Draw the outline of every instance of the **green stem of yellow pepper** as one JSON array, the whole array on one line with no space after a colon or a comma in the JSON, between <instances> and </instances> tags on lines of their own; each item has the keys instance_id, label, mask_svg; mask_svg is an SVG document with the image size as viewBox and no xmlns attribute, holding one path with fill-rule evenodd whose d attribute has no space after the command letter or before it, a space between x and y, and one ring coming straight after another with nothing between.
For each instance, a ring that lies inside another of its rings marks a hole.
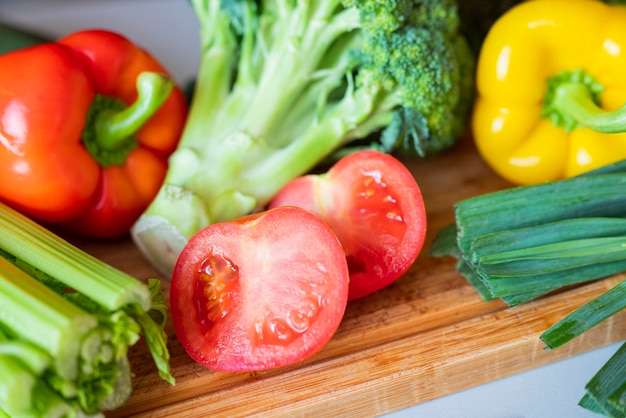
<instances>
[{"instance_id":1,"label":"green stem of yellow pepper","mask_svg":"<svg viewBox=\"0 0 626 418\"><path fill-rule=\"evenodd\" d=\"M566 71L548 80L548 90L544 103L543 116L548 118L557 126L563 127L568 132L580 126L584 126L599 132L608 133L626 132L626 104L618 109L609 112L599 106L600 97L603 87L594 79L581 70L575 71Z\"/></svg>"}]
</instances>

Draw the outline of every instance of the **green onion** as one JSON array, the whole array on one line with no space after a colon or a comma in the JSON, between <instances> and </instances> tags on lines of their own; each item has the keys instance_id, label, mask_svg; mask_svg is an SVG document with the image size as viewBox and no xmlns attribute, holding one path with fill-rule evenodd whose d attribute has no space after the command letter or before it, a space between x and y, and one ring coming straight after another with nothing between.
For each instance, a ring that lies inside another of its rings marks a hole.
<instances>
[{"instance_id":1,"label":"green onion","mask_svg":"<svg viewBox=\"0 0 626 418\"><path fill-rule=\"evenodd\" d=\"M528 302L563 287L598 279L626 271L626 160L573 178L531 186L518 187L474 197L457 203L454 208L455 222L440 230L431 247L431 256L451 256L457 259L456 268L478 292L485 301L500 298L510 306ZM626 280L580 308L554 325L541 336L549 349L559 347L626 307ZM585 397L581 401L581 406L610 417L626 416L626 343L613 360L589 383Z\"/></svg>"},{"instance_id":2,"label":"green onion","mask_svg":"<svg viewBox=\"0 0 626 418\"><path fill-rule=\"evenodd\" d=\"M612 418L624 418L626 409L626 344L623 344L618 350L588 383L585 388L586 392L579 404L584 407L599 414Z\"/></svg>"},{"instance_id":3,"label":"green onion","mask_svg":"<svg viewBox=\"0 0 626 418\"><path fill-rule=\"evenodd\" d=\"M495 299L491 294L490 290L486 287L480 278L465 261L456 240L457 234L456 224L452 223L442 228L438 231L430 249L430 255L437 257L451 256L457 259L456 270L463 275L466 279L477 291L482 298L486 301Z\"/></svg>"},{"instance_id":4,"label":"green onion","mask_svg":"<svg viewBox=\"0 0 626 418\"><path fill-rule=\"evenodd\" d=\"M555 348L562 345L596 325L602 321L617 313L626 307L626 279L613 288L582 306L543 333L541 337L548 347Z\"/></svg>"},{"instance_id":5,"label":"green onion","mask_svg":"<svg viewBox=\"0 0 626 418\"><path fill-rule=\"evenodd\" d=\"M472 241L476 238L490 233L540 225L561 220L585 217L623 217L626 213L626 177L626 173L581 176L562 181L509 189L472 198L457 203L455 209L458 232L458 245L464 254L470 253ZM626 162L623 168L626 172Z\"/></svg>"},{"instance_id":6,"label":"green onion","mask_svg":"<svg viewBox=\"0 0 626 418\"><path fill-rule=\"evenodd\" d=\"M161 377L172 384L174 380L170 373L169 358L163 326L167 317L159 280L150 279L147 285L84 252L7 206L0 204L0 416L67 416L93 414L122 405L132 392L130 367L127 356L129 348L144 336Z\"/></svg>"}]
</instances>

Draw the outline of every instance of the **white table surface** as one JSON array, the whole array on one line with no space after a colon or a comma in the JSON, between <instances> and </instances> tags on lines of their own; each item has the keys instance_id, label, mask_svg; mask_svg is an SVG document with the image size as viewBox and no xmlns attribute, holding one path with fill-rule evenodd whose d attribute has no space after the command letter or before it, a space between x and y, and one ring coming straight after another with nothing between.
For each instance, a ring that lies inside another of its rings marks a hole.
<instances>
[{"instance_id":1,"label":"white table surface","mask_svg":"<svg viewBox=\"0 0 626 418\"><path fill-rule=\"evenodd\" d=\"M188 0L0 0L0 21L14 23L26 28L36 29L53 37L59 37L80 29L99 27L118 31L149 50L171 71L180 83L186 83L194 77L199 61L198 25ZM384 417L393 418L425 417L430 418L594 418L599 416L579 407L577 403L584 393L584 386L618 348L618 343L558 362L389 414Z\"/></svg>"}]
</instances>

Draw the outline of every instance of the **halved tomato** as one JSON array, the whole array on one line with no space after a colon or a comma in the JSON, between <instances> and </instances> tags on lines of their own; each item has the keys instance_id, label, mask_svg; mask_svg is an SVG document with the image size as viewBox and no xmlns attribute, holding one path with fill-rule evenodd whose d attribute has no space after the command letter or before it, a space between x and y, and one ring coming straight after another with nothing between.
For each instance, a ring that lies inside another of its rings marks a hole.
<instances>
[{"instance_id":1,"label":"halved tomato","mask_svg":"<svg viewBox=\"0 0 626 418\"><path fill-rule=\"evenodd\" d=\"M348 270L342 247L331 229L318 218L302 209L293 207L283 207L241 218L234 221L210 225L194 235L183 249L175 266L170 289L170 308L177 337L189 355L200 364L217 371L252 371L284 366L304 359L320 350L334 334L342 319L347 302L348 286Z\"/></svg>"},{"instance_id":2,"label":"halved tomato","mask_svg":"<svg viewBox=\"0 0 626 418\"><path fill-rule=\"evenodd\" d=\"M353 153L339 160L327 173L299 177L290 182L275 196L268 207L295 206L303 208L324 220L337 235L345 251L350 273L349 301L371 294L387 286L404 274L414 262L423 247L427 225L425 208L420 188L410 171L395 157L376 151L368 150Z\"/></svg>"}]
</instances>

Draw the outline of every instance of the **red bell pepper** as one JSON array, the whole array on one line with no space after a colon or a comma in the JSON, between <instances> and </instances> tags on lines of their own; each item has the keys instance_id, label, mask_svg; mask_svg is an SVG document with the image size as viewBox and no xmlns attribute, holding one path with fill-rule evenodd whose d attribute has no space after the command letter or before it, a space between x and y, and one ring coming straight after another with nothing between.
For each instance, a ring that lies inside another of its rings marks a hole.
<instances>
[{"instance_id":1,"label":"red bell pepper","mask_svg":"<svg viewBox=\"0 0 626 418\"><path fill-rule=\"evenodd\" d=\"M46 43L0 55L0 200L42 222L55 224L81 235L102 238L110 238L124 235L157 193L167 171L167 159L177 146L187 114L185 96L158 61L146 51L121 35L106 30L87 30L74 33L53 43Z\"/></svg>"}]
</instances>

